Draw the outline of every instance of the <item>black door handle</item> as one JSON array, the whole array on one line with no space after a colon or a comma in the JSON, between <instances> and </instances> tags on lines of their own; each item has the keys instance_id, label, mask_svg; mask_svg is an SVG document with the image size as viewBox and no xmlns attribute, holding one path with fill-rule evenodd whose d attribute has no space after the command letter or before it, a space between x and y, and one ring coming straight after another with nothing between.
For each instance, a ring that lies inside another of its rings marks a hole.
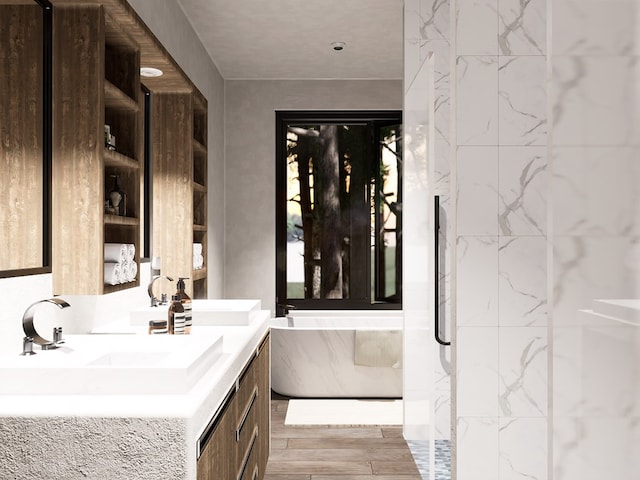
<instances>
[{"instance_id":1,"label":"black door handle","mask_svg":"<svg viewBox=\"0 0 640 480\"><path fill-rule=\"evenodd\" d=\"M435 295L434 302L434 335L436 340L440 345L449 346L450 342L443 340L440 336L439 328L440 324L439 319L439 303L440 299L439 290L439 264L440 260L439 255L440 208L439 199L438 194L434 198L434 243L435 247L434 264L435 279L434 288Z\"/></svg>"}]
</instances>

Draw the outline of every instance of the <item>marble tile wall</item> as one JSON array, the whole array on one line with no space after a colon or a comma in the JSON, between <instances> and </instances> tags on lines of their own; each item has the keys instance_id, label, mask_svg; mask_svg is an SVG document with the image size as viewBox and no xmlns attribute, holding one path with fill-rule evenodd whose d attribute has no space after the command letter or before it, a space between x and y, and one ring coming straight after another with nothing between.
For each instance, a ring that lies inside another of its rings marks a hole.
<instances>
[{"instance_id":1,"label":"marble tile wall","mask_svg":"<svg viewBox=\"0 0 640 480\"><path fill-rule=\"evenodd\" d=\"M548 136L546 66L546 0L457 0L455 10L456 123L457 265L456 291L457 299L457 419L457 480L471 480L481 478L546 480L548 476L548 372L547 241Z\"/></svg>"},{"instance_id":2,"label":"marble tile wall","mask_svg":"<svg viewBox=\"0 0 640 480\"><path fill-rule=\"evenodd\" d=\"M640 293L639 251L640 203L637 186L640 181L638 103L639 2L635 0L607 1L556 0L553 5L552 26L553 30L549 88L553 119L553 141L551 147L550 195L552 199L553 267L552 283L553 341L553 429L552 470L554 480L578 480L602 478L634 479L640 476L637 454L640 436L639 396L640 378L637 369L640 347L637 329L583 313L579 309L590 309L594 298L638 298Z\"/></svg>"},{"instance_id":3,"label":"marble tile wall","mask_svg":"<svg viewBox=\"0 0 640 480\"><path fill-rule=\"evenodd\" d=\"M448 220L446 247L454 263L446 266L443 306L454 315L454 423L455 478L583 480L593 478L638 479L640 464L632 457L640 439L638 397L640 378L634 366L640 356L637 332L601 331L581 313L596 298L638 298L640 293L640 193L638 71L640 0L408 0L407 37L412 40L407 59L417 65L432 54L434 77L433 154L435 191L442 195ZM443 19L454 20L447 30ZM623 342L614 348L611 337ZM450 16L441 13L446 4Z\"/></svg>"}]
</instances>

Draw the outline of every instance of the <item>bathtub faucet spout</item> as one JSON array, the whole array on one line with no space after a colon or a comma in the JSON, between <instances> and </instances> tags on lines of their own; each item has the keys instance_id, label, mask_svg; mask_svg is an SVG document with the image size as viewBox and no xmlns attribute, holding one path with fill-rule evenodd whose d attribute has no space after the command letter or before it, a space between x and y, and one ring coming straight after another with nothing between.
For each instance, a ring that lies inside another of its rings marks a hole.
<instances>
[{"instance_id":1,"label":"bathtub faucet spout","mask_svg":"<svg viewBox=\"0 0 640 480\"><path fill-rule=\"evenodd\" d=\"M287 304L282 304L276 303L276 317L285 317L289 318L289 309L293 309L297 308L293 305Z\"/></svg>"}]
</instances>

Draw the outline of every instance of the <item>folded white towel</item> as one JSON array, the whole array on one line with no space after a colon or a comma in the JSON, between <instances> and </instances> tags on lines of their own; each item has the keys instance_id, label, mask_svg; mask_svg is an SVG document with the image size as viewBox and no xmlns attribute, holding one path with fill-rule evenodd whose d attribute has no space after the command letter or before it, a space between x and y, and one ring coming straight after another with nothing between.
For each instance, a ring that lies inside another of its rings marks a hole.
<instances>
[{"instance_id":1,"label":"folded white towel","mask_svg":"<svg viewBox=\"0 0 640 480\"><path fill-rule=\"evenodd\" d=\"M136 249L134 244L127 244L126 247L127 247L127 251L126 260L130 262L133 262L135 258L135 253Z\"/></svg>"},{"instance_id":2,"label":"folded white towel","mask_svg":"<svg viewBox=\"0 0 640 480\"><path fill-rule=\"evenodd\" d=\"M203 247L201 243L194 243L193 246L193 254L194 256L198 255L202 255L203 251Z\"/></svg>"},{"instance_id":3,"label":"folded white towel","mask_svg":"<svg viewBox=\"0 0 640 480\"><path fill-rule=\"evenodd\" d=\"M127 256L127 247L125 244L109 243L104 243L104 261L111 263L121 263L125 261Z\"/></svg>"},{"instance_id":4,"label":"folded white towel","mask_svg":"<svg viewBox=\"0 0 640 480\"><path fill-rule=\"evenodd\" d=\"M355 330L355 350L354 361L355 365L375 367L383 367L402 368L402 331L398 329L396 330Z\"/></svg>"},{"instance_id":5,"label":"folded white towel","mask_svg":"<svg viewBox=\"0 0 640 480\"><path fill-rule=\"evenodd\" d=\"M116 285L122 283L122 271L120 263L112 262L104 262L104 280L105 284L112 285Z\"/></svg>"},{"instance_id":6,"label":"folded white towel","mask_svg":"<svg viewBox=\"0 0 640 480\"><path fill-rule=\"evenodd\" d=\"M202 269L204 265L204 259L203 255L194 255L193 258L193 269L197 270L198 269Z\"/></svg>"}]
</instances>

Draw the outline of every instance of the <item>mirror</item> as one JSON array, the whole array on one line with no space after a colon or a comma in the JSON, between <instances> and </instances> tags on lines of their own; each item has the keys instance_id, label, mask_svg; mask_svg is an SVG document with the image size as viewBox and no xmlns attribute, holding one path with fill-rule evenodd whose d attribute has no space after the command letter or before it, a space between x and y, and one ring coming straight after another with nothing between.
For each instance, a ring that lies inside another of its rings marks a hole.
<instances>
[{"instance_id":1,"label":"mirror","mask_svg":"<svg viewBox=\"0 0 640 480\"><path fill-rule=\"evenodd\" d=\"M7 277L51 272L50 192L51 188L51 100L52 5L48 0L0 0L0 112L2 119L0 126L0 157L2 172L0 181L0 277Z\"/></svg>"}]
</instances>

